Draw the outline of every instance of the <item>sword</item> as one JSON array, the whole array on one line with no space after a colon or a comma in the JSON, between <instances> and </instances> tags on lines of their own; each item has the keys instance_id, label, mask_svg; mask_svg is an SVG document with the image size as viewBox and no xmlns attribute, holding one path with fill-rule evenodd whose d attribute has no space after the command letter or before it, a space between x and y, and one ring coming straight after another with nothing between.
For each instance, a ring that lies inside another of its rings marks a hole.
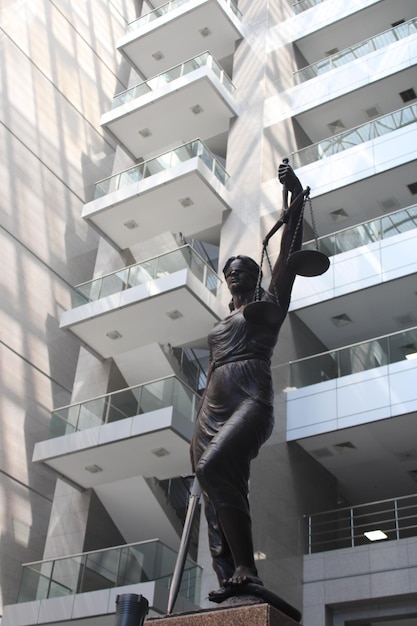
<instances>
[{"instance_id":1,"label":"sword","mask_svg":"<svg viewBox=\"0 0 417 626\"><path fill-rule=\"evenodd\" d=\"M185 563L191 538L191 534L194 517L197 506L201 493L201 489L196 477L195 477L191 488L188 506L178 553L174 569L169 592L167 614L171 615L180 587Z\"/></svg>"}]
</instances>

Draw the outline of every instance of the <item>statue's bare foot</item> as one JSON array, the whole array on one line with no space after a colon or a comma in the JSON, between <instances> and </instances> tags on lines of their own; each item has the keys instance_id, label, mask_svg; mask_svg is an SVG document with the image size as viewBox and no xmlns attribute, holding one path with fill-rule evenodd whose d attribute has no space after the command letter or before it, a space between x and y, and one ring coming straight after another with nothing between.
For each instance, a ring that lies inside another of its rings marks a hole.
<instances>
[{"instance_id":1,"label":"statue's bare foot","mask_svg":"<svg viewBox=\"0 0 417 626\"><path fill-rule=\"evenodd\" d=\"M239 586L251 583L263 586L262 582L259 578L256 571L255 573L251 568L239 567L235 571L233 575L226 581L223 582L224 586Z\"/></svg>"}]
</instances>

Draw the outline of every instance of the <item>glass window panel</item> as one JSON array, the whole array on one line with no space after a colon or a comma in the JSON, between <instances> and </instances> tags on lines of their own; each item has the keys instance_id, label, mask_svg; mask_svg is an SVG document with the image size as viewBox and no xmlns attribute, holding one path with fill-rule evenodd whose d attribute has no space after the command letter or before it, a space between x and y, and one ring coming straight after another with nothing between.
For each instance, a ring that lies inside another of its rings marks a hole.
<instances>
[{"instance_id":1,"label":"glass window panel","mask_svg":"<svg viewBox=\"0 0 417 626\"><path fill-rule=\"evenodd\" d=\"M381 219L382 236L385 238L417 228L417 206L414 206L387 216L383 216Z\"/></svg>"},{"instance_id":2,"label":"glass window panel","mask_svg":"<svg viewBox=\"0 0 417 626\"><path fill-rule=\"evenodd\" d=\"M393 335L389 337L390 359L392 363L404 360L411 360L417 357L417 328Z\"/></svg>"},{"instance_id":3,"label":"glass window panel","mask_svg":"<svg viewBox=\"0 0 417 626\"><path fill-rule=\"evenodd\" d=\"M156 274L156 269L157 261L158 260L154 259L129 268L128 283L128 288L132 287L149 282L154 279Z\"/></svg>"},{"instance_id":4,"label":"glass window panel","mask_svg":"<svg viewBox=\"0 0 417 626\"><path fill-rule=\"evenodd\" d=\"M127 186L127 185L138 182L143 179L143 165L133 168L121 173L119 176L120 178L119 187Z\"/></svg>"},{"instance_id":5,"label":"glass window panel","mask_svg":"<svg viewBox=\"0 0 417 626\"><path fill-rule=\"evenodd\" d=\"M385 365L389 363L388 342L386 338L378 339L366 343L340 350L338 354L339 360L340 376L343 376L371 369Z\"/></svg>"},{"instance_id":6,"label":"glass window panel","mask_svg":"<svg viewBox=\"0 0 417 626\"><path fill-rule=\"evenodd\" d=\"M174 378L163 379L143 386L140 401L140 412L144 413L166 407L172 405L173 401L173 390Z\"/></svg>"},{"instance_id":7,"label":"glass window panel","mask_svg":"<svg viewBox=\"0 0 417 626\"><path fill-rule=\"evenodd\" d=\"M101 426L106 421L107 403L107 397L102 397L83 403L80 407L80 411L78 425L78 430L83 430L94 427Z\"/></svg>"},{"instance_id":8,"label":"glass window panel","mask_svg":"<svg viewBox=\"0 0 417 626\"><path fill-rule=\"evenodd\" d=\"M190 248L185 247L161 256L158 260L157 278L164 276L189 267L190 263Z\"/></svg>"},{"instance_id":9,"label":"glass window panel","mask_svg":"<svg viewBox=\"0 0 417 626\"><path fill-rule=\"evenodd\" d=\"M61 559L54 561L51 579L50 596L48 597L57 597L61 595L75 594L77 590L83 559L82 555L81 556L73 557Z\"/></svg>"},{"instance_id":10,"label":"glass window panel","mask_svg":"<svg viewBox=\"0 0 417 626\"><path fill-rule=\"evenodd\" d=\"M142 550L135 547L129 546L121 550L120 561L117 582L118 586L138 583L141 582L145 582L149 580L143 569L144 555Z\"/></svg>"},{"instance_id":11,"label":"glass window panel","mask_svg":"<svg viewBox=\"0 0 417 626\"><path fill-rule=\"evenodd\" d=\"M318 355L312 358L290 364L291 381L290 386L298 388L322 382L327 380L336 378L338 374L337 361L334 353L327 353L322 355Z\"/></svg>"},{"instance_id":12,"label":"glass window panel","mask_svg":"<svg viewBox=\"0 0 417 626\"><path fill-rule=\"evenodd\" d=\"M127 285L128 270L127 268L118 272L105 276L101 277L101 285L100 298L101 298L117 293L119 293L125 289Z\"/></svg>"},{"instance_id":13,"label":"glass window panel","mask_svg":"<svg viewBox=\"0 0 417 626\"><path fill-rule=\"evenodd\" d=\"M175 380L173 388L173 404L176 409L184 416L188 419L192 420L194 416L194 393L189 389L183 385L177 380Z\"/></svg>"},{"instance_id":14,"label":"glass window panel","mask_svg":"<svg viewBox=\"0 0 417 626\"><path fill-rule=\"evenodd\" d=\"M171 166L171 152L168 153L145 162L144 175L145 178L156 174L160 172L165 170Z\"/></svg>"},{"instance_id":15,"label":"glass window panel","mask_svg":"<svg viewBox=\"0 0 417 626\"><path fill-rule=\"evenodd\" d=\"M190 262L190 268L194 275L202 282L204 282L204 277L206 265L200 257L196 253L192 253L189 260Z\"/></svg>"},{"instance_id":16,"label":"glass window panel","mask_svg":"<svg viewBox=\"0 0 417 626\"><path fill-rule=\"evenodd\" d=\"M130 389L112 394L109 398L109 403L108 422L112 422L116 421L137 415L139 411L138 404L138 399L140 395L140 388Z\"/></svg>"},{"instance_id":17,"label":"glass window panel","mask_svg":"<svg viewBox=\"0 0 417 626\"><path fill-rule=\"evenodd\" d=\"M52 413L49 427L48 436L49 438L53 438L65 435L74 432L76 428L78 417L78 405L74 405L74 406L61 409Z\"/></svg>"},{"instance_id":18,"label":"glass window panel","mask_svg":"<svg viewBox=\"0 0 417 626\"><path fill-rule=\"evenodd\" d=\"M199 155L201 159L207 166L211 171L213 170L213 166L214 160L212 155L205 149L203 149Z\"/></svg>"},{"instance_id":19,"label":"glass window panel","mask_svg":"<svg viewBox=\"0 0 417 626\"><path fill-rule=\"evenodd\" d=\"M31 566L24 566L23 569L18 598L18 602L27 602L35 600L39 600L47 598L50 584L50 578L53 562L45 562L47 563L38 564Z\"/></svg>"},{"instance_id":20,"label":"glass window panel","mask_svg":"<svg viewBox=\"0 0 417 626\"><path fill-rule=\"evenodd\" d=\"M87 554L85 558L85 562L79 586L78 592L81 593L114 587L116 583L120 552L119 548L100 552L96 552L91 554Z\"/></svg>"}]
</instances>

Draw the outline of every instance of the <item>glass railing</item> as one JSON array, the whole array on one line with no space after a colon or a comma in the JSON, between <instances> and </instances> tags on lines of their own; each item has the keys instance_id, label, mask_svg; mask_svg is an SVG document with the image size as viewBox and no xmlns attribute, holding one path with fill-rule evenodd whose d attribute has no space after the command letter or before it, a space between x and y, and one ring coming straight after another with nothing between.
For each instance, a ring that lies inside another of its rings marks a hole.
<instances>
[{"instance_id":1,"label":"glass railing","mask_svg":"<svg viewBox=\"0 0 417 626\"><path fill-rule=\"evenodd\" d=\"M294 73L294 83L299 84L309 80L352 61L365 56L376 50L386 47L417 32L417 19L413 18L386 31L363 41L303 68Z\"/></svg>"},{"instance_id":2,"label":"glass railing","mask_svg":"<svg viewBox=\"0 0 417 626\"><path fill-rule=\"evenodd\" d=\"M292 154L292 164L295 169L336 154L394 131L407 126L417 121L417 105L413 104L391 113L378 118L352 129L343 132L321 141L306 147Z\"/></svg>"},{"instance_id":3,"label":"glass railing","mask_svg":"<svg viewBox=\"0 0 417 626\"><path fill-rule=\"evenodd\" d=\"M234 94L235 88L228 76L214 58L209 52L205 52L170 69L148 80L142 82L118 94L113 98L112 105L113 109L150 92L156 90L173 81L202 67L208 67L217 77L230 94Z\"/></svg>"},{"instance_id":4,"label":"glass railing","mask_svg":"<svg viewBox=\"0 0 417 626\"><path fill-rule=\"evenodd\" d=\"M325 1L326 0L299 0L299 1L292 4L292 7L294 14L298 14L307 10Z\"/></svg>"},{"instance_id":5,"label":"glass railing","mask_svg":"<svg viewBox=\"0 0 417 626\"><path fill-rule=\"evenodd\" d=\"M393 334L384 336L338 349L322 353L296 361L290 362L290 387L294 389L311 385L402 361L417 358L417 326L410 329Z\"/></svg>"},{"instance_id":6,"label":"glass railing","mask_svg":"<svg viewBox=\"0 0 417 626\"><path fill-rule=\"evenodd\" d=\"M52 412L48 435L50 439L125 419L164 408L173 406L175 410L191 422L194 420L195 413L200 397L189 387L174 375L143 384L131 387L97 397L81 402L58 408Z\"/></svg>"},{"instance_id":7,"label":"glass railing","mask_svg":"<svg viewBox=\"0 0 417 626\"><path fill-rule=\"evenodd\" d=\"M147 24L165 15L171 11L191 2L188 0L172 0L160 6L129 23L127 27L127 32L130 32ZM241 19L242 15L234 0L221 0L221 2L231 9L235 15Z\"/></svg>"},{"instance_id":8,"label":"glass railing","mask_svg":"<svg viewBox=\"0 0 417 626\"><path fill-rule=\"evenodd\" d=\"M176 559L176 552L166 546L158 540L149 541L121 546L48 560L24 564L18 598L18 603L54 598L135 584L150 581L156 581L169 588ZM193 603L197 602L200 582L201 568L188 559L185 566L179 594Z\"/></svg>"},{"instance_id":9,"label":"glass railing","mask_svg":"<svg viewBox=\"0 0 417 626\"><path fill-rule=\"evenodd\" d=\"M306 517L307 529L307 554L325 551L354 547L368 544L373 540L396 540L417 536L417 494L398 498L368 503L350 507L345 507L312 515Z\"/></svg>"},{"instance_id":10,"label":"glass railing","mask_svg":"<svg viewBox=\"0 0 417 626\"><path fill-rule=\"evenodd\" d=\"M103 298L152 281L188 268L210 292L216 295L221 281L214 271L191 246L186 245L171 251L151 258L141 262L121 269L79 285L75 289L77 296L74 300L74 307Z\"/></svg>"},{"instance_id":11,"label":"glass railing","mask_svg":"<svg viewBox=\"0 0 417 626\"><path fill-rule=\"evenodd\" d=\"M113 192L121 188L140 181L196 157L201 159L220 182L225 186L228 182L229 176L223 167L202 141L197 139L182 145L161 155L147 160L130 168L101 180L96 183L95 192L95 199L99 198L105 195Z\"/></svg>"},{"instance_id":12,"label":"glass railing","mask_svg":"<svg viewBox=\"0 0 417 626\"><path fill-rule=\"evenodd\" d=\"M332 256L386 239L409 231L417 228L417 204L357 225L317 239L317 246L320 252L324 253L328 256ZM312 240L303 244L303 249L316 249L316 242Z\"/></svg>"}]
</instances>

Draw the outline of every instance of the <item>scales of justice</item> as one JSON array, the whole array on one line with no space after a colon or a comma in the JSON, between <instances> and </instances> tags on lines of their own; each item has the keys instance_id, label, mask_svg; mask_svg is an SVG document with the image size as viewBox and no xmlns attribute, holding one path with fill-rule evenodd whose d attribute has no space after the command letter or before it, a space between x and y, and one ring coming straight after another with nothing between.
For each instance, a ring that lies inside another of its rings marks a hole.
<instances>
[{"instance_id":1,"label":"scales of justice","mask_svg":"<svg viewBox=\"0 0 417 626\"><path fill-rule=\"evenodd\" d=\"M265 256L272 276L272 266L268 254L267 249L270 238L282 227L293 206L303 197L303 204L287 258L287 265L295 274L307 277L320 276L329 269L330 261L326 255L318 250L318 238L312 206L309 186L299 193L288 208L288 189L284 184L282 193L283 205L282 217L274 226L263 240L261 258L259 265L259 272L253 301L246 305L243 315L249 323L272 325L279 321L281 313L279 305L270 301L261 301L261 293L262 267ZM201 490L197 478L192 474L184 477L184 479L194 478L189 494L189 501L181 539L170 587L167 614L171 614L173 610L180 586L191 537L191 532L195 513L201 494ZM305 205L309 205L311 222L314 237L315 249L292 251L298 231L304 218ZM246 588L248 592L252 591L293 619L300 621L301 615L295 608L289 605L282 599L263 587L247 584ZM278 303L278 296L274 285L275 296ZM284 164L288 164L288 159L283 159Z\"/></svg>"},{"instance_id":2,"label":"scales of justice","mask_svg":"<svg viewBox=\"0 0 417 626\"><path fill-rule=\"evenodd\" d=\"M289 214L292 208L303 195L303 205L287 259L287 265L295 274L307 277L313 277L321 275L329 269L330 261L328 256L318 250L318 238L310 195L310 187L306 187L293 201L288 208L288 189L284 184L282 194L283 203L282 212L283 218L279 220L265 237L263 243L257 284L256 286L254 300L245 307L244 316L249 322L261 324L273 324L278 321L280 312L277 305L272 302L260 301L261 291L262 267L265 256L272 275L272 268L267 249L269 241L274 234L285 224L285 216ZM315 245L315 249L292 251L298 231L304 218L304 210L307 203L309 207ZM278 302L278 295L275 290L274 294ZM288 159L283 159L283 163L288 163Z\"/></svg>"}]
</instances>

